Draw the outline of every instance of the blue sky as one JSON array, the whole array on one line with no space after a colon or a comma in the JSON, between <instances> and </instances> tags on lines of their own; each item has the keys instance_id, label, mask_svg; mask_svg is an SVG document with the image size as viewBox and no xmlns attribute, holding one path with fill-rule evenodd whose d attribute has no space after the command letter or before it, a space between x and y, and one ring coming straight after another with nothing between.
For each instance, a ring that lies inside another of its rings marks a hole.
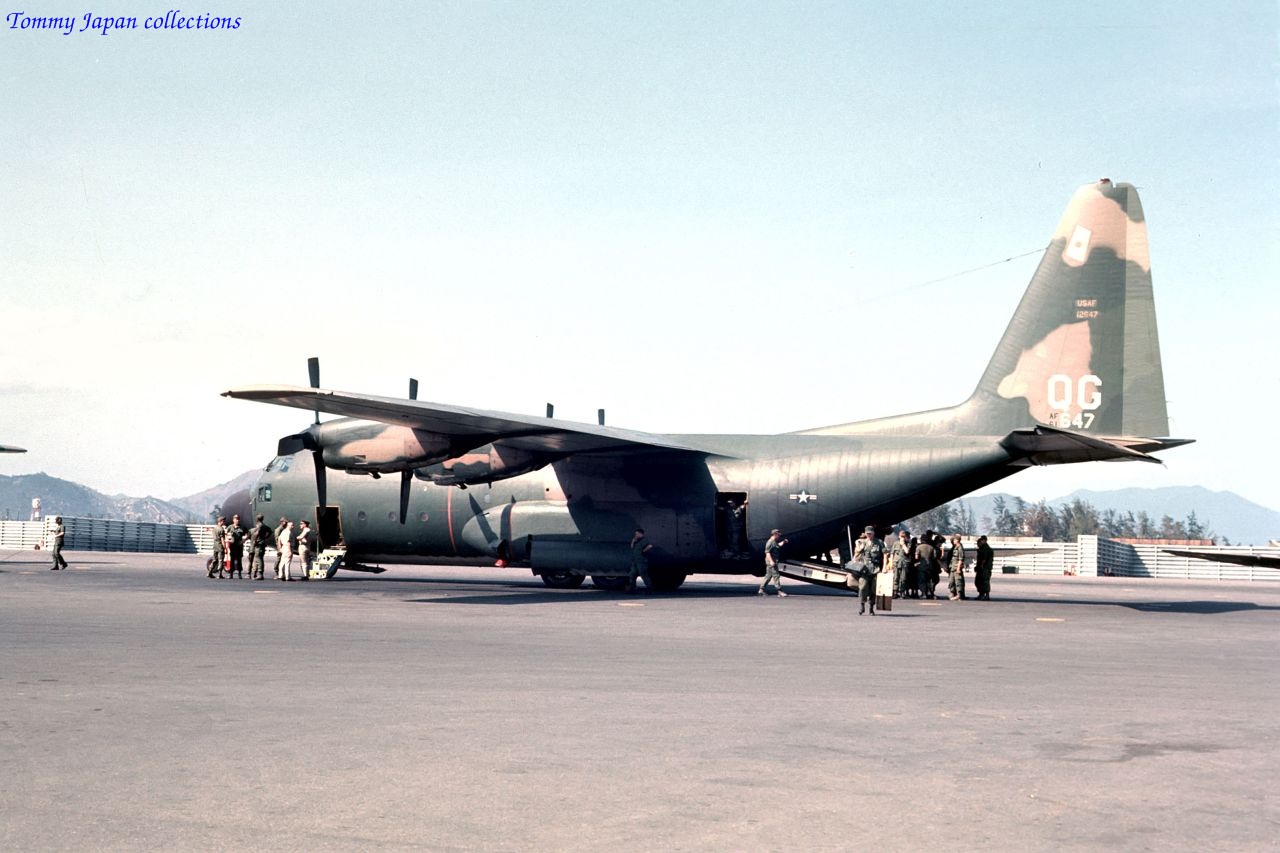
<instances>
[{"instance_id":1,"label":"blue sky","mask_svg":"<svg viewBox=\"0 0 1280 853\"><path fill-rule=\"evenodd\" d=\"M219 391L245 383L306 383L305 357L321 356L326 386L395 395L416 375L423 399L537 413L552 400L559 416L589 420L603 406L616 426L671 432L778 432L951 404L970 392L1034 269L1042 249L1075 186L1105 176L1139 185L1146 206L1172 434L1199 439L1156 466L1097 464L1025 472L998 487L1033 498L1088 488L1195 484L1230 490L1272 507L1280 465L1266 447L1280 413L1276 343L1279 203L1276 3L1153 6L1146 3L916 4L665 3L215 4L206 11L242 19L237 31L116 31L104 36L0 28L0 318L0 440L31 451L2 459L2 473L47 472L111 492L181 496L267 462L279 437L306 425L304 414L220 398ZM927 315L948 331L934 347L909 344L903 324ZM146 18L172 7L129 2L103 11Z\"/></svg>"}]
</instances>

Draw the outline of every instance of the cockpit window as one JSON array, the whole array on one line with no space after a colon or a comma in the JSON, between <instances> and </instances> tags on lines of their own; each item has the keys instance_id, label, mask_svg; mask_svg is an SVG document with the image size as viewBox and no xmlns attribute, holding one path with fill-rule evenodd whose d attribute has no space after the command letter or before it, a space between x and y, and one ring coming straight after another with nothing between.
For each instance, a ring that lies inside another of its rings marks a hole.
<instances>
[{"instance_id":1,"label":"cockpit window","mask_svg":"<svg viewBox=\"0 0 1280 853\"><path fill-rule=\"evenodd\" d=\"M287 472L290 468L291 457L283 456L277 456L266 467L265 472L270 473L276 472L281 473Z\"/></svg>"}]
</instances>

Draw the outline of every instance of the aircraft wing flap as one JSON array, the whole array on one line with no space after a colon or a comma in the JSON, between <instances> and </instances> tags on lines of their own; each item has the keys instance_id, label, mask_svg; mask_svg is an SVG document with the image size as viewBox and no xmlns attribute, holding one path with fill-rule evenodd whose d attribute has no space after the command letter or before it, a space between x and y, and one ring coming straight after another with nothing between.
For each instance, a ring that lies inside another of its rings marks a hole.
<instances>
[{"instance_id":1,"label":"aircraft wing flap","mask_svg":"<svg viewBox=\"0 0 1280 853\"><path fill-rule=\"evenodd\" d=\"M223 392L223 396L398 425L445 436L474 439L477 445L501 441L504 445L525 450L567 455L575 453L613 451L620 452L654 449L702 452L699 448L661 435L554 419L435 403L294 386L248 386Z\"/></svg>"},{"instance_id":2,"label":"aircraft wing flap","mask_svg":"<svg viewBox=\"0 0 1280 853\"><path fill-rule=\"evenodd\" d=\"M1143 440L1124 438L1106 438L1040 425L1033 428L1014 430L999 442L1007 450L1019 457L1021 464L1030 465L1045 465L1092 461L1131 460L1160 463L1159 459L1137 449Z\"/></svg>"}]
</instances>

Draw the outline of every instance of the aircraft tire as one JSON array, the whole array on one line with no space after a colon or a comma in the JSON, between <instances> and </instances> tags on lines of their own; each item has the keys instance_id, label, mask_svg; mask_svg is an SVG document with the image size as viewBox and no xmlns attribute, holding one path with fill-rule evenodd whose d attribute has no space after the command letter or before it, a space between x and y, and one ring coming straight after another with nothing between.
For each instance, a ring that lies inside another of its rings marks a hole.
<instances>
[{"instance_id":1,"label":"aircraft tire","mask_svg":"<svg viewBox=\"0 0 1280 853\"><path fill-rule=\"evenodd\" d=\"M594 587L607 591L622 591L627 585L629 579L625 577L611 576L591 576L592 583Z\"/></svg>"},{"instance_id":2,"label":"aircraft tire","mask_svg":"<svg viewBox=\"0 0 1280 853\"><path fill-rule=\"evenodd\" d=\"M653 571L651 575L652 586L655 591L662 592L669 592L677 590L687 579L687 574L675 572L661 572Z\"/></svg>"},{"instance_id":3,"label":"aircraft tire","mask_svg":"<svg viewBox=\"0 0 1280 853\"><path fill-rule=\"evenodd\" d=\"M543 573L541 576L543 582L547 587L555 589L575 589L581 587L585 580L585 576L568 572L560 572L558 573Z\"/></svg>"}]
</instances>

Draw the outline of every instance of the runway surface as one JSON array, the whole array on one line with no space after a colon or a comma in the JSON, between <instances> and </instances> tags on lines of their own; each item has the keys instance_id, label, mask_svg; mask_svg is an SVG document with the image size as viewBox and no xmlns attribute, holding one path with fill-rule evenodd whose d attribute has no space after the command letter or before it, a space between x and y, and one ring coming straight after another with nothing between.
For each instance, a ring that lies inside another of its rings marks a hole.
<instances>
[{"instance_id":1,"label":"runway surface","mask_svg":"<svg viewBox=\"0 0 1280 853\"><path fill-rule=\"evenodd\" d=\"M1280 702L1280 584L996 576L992 602L897 602L893 613L859 618L850 596L796 583L787 599L757 599L753 580L696 577L680 592L652 597L546 589L525 570L395 567L382 576L343 574L329 582L207 581L199 556L68 553L71 571L50 572L42 554L0 551L0 836L6 849L767 849L1130 850L1275 849L1280 832L1277 726Z\"/></svg>"}]
</instances>

